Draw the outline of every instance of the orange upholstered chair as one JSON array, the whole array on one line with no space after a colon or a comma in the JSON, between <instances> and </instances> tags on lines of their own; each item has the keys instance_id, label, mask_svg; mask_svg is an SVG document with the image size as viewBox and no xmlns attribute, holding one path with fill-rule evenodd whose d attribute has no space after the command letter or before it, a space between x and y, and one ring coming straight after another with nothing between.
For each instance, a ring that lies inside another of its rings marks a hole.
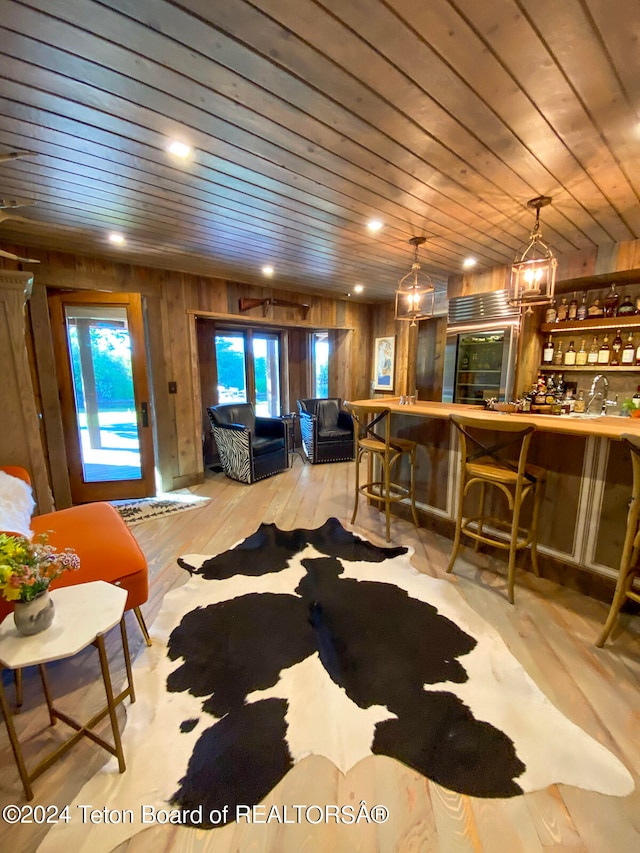
<instances>
[{"instance_id":1,"label":"orange upholstered chair","mask_svg":"<svg viewBox=\"0 0 640 853\"><path fill-rule=\"evenodd\" d=\"M30 518L30 525L35 535L47 533L49 544L60 550L69 547L77 553L80 559L80 567L78 571L64 573L52 584L53 588L100 580L110 582L127 590L128 596L125 609L134 611L147 644L152 644L140 607L148 598L148 568L146 560L137 542L113 506L106 502L88 503ZM1 471L30 483L30 478L23 468L12 466L0 466ZM12 605L0 597L0 620L13 610Z\"/></svg>"}]
</instances>

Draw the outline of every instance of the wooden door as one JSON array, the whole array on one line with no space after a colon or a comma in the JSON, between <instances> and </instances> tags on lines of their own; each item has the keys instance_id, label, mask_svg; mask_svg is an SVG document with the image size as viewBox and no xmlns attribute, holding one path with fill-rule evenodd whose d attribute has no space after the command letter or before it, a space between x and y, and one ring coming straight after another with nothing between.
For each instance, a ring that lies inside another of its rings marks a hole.
<instances>
[{"instance_id":1,"label":"wooden door","mask_svg":"<svg viewBox=\"0 0 640 853\"><path fill-rule=\"evenodd\" d=\"M155 494L154 456L141 299L139 294L90 292L84 291L50 294L49 301L72 498L74 503L143 497Z\"/></svg>"}]
</instances>

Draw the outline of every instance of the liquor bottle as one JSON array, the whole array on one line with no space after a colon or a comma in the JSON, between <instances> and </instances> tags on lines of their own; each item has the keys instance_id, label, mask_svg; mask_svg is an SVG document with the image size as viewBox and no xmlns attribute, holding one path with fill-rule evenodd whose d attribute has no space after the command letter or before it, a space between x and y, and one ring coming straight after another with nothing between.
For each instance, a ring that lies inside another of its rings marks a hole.
<instances>
[{"instance_id":1,"label":"liquor bottle","mask_svg":"<svg viewBox=\"0 0 640 853\"><path fill-rule=\"evenodd\" d=\"M640 343L639 343L637 348L636 349L636 353L635 364L636 366L640 366Z\"/></svg>"},{"instance_id":2,"label":"liquor bottle","mask_svg":"<svg viewBox=\"0 0 640 853\"><path fill-rule=\"evenodd\" d=\"M600 365L608 365L610 361L611 353L610 347L608 341L608 335L605 335L603 343L598 351L597 363Z\"/></svg>"},{"instance_id":3,"label":"liquor bottle","mask_svg":"<svg viewBox=\"0 0 640 853\"><path fill-rule=\"evenodd\" d=\"M612 343L610 363L611 366L620 366L621 358L623 342L620 329L618 329L615 337Z\"/></svg>"},{"instance_id":4,"label":"liquor bottle","mask_svg":"<svg viewBox=\"0 0 640 853\"><path fill-rule=\"evenodd\" d=\"M568 314L568 305L566 297L563 297L560 305L557 310L557 320L560 322L567 320Z\"/></svg>"},{"instance_id":5,"label":"liquor bottle","mask_svg":"<svg viewBox=\"0 0 640 853\"><path fill-rule=\"evenodd\" d=\"M560 341L554 353L553 358L553 365L562 365L564 360L562 348L562 341Z\"/></svg>"},{"instance_id":6,"label":"liquor bottle","mask_svg":"<svg viewBox=\"0 0 640 853\"><path fill-rule=\"evenodd\" d=\"M566 391L566 386L563 374L559 374L556 383L556 400L564 398Z\"/></svg>"},{"instance_id":7,"label":"liquor bottle","mask_svg":"<svg viewBox=\"0 0 640 853\"><path fill-rule=\"evenodd\" d=\"M577 320L580 321L587 319L588 314L587 295L586 290L583 294L583 297L577 311Z\"/></svg>"},{"instance_id":8,"label":"liquor bottle","mask_svg":"<svg viewBox=\"0 0 640 853\"><path fill-rule=\"evenodd\" d=\"M633 403L636 408L640 408L640 384L637 388L636 392L633 396L632 401L633 399Z\"/></svg>"},{"instance_id":9,"label":"liquor bottle","mask_svg":"<svg viewBox=\"0 0 640 853\"><path fill-rule=\"evenodd\" d=\"M545 323L555 323L557 320L557 308L556 301L557 300L553 299L550 305L547 309L545 315Z\"/></svg>"},{"instance_id":10,"label":"liquor bottle","mask_svg":"<svg viewBox=\"0 0 640 853\"><path fill-rule=\"evenodd\" d=\"M546 385L545 399L545 403L549 405L555 403L556 386L554 374L550 374L547 378Z\"/></svg>"},{"instance_id":11,"label":"liquor bottle","mask_svg":"<svg viewBox=\"0 0 640 853\"><path fill-rule=\"evenodd\" d=\"M581 347L579 351L576 356L576 366L584 366L587 364L588 356L586 348L586 340L582 340ZM635 350L634 352L634 358L635 356Z\"/></svg>"},{"instance_id":12,"label":"liquor bottle","mask_svg":"<svg viewBox=\"0 0 640 853\"><path fill-rule=\"evenodd\" d=\"M633 303L629 294L627 293L624 298L623 302L621 303L617 309L617 316L629 316L635 314L635 307Z\"/></svg>"},{"instance_id":13,"label":"liquor bottle","mask_svg":"<svg viewBox=\"0 0 640 853\"><path fill-rule=\"evenodd\" d=\"M543 350L543 358L542 360L543 364L553 364L554 349L555 349L552 337L550 334L549 338Z\"/></svg>"},{"instance_id":14,"label":"liquor bottle","mask_svg":"<svg viewBox=\"0 0 640 853\"><path fill-rule=\"evenodd\" d=\"M604 300L604 314L608 317L614 317L616 314L620 298L616 288L615 283L613 283Z\"/></svg>"},{"instance_id":15,"label":"liquor bottle","mask_svg":"<svg viewBox=\"0 0 640 853\"><path fill-rule=\"evenodd\" d=\"M567 366L575 366L576 360L577 355L574 346L574 342L575 341L571 340L569 346L564 355L564 364Z\"/></svg>"},{"instance_id":16,"label":"liquor bottle","mask_svg":"<svg viewBox=\"0 0 640 853\"><path fill-rule=\"evenodd\" d=\"M578 307L579 307L576 293L574 293L573 297L569 303L567 317L568 321L575 321L577 318Z\"/></svg>"},{"instance_id":17,"label":"liquor bottle","mask_svg":"<svg viewBox=\"0 0 640 853\"><path fill-rule=\"evenodd\" d=\"M629 331L627 342L622 350L621 363L626 366L633 365L635 360L635 348L633 342L633 333Z\"/></svg>"},{"instance_id":18,"label":"liquor bottle","mask_svg":"<svg viewBox=\"0 0 640 853\"><path fill-rule=\"evenodd\" d=\"M588 311L588 318L594 318L604 316L604 311L598 298L596 298L593 303L589 306Z\"/></svg>"},{"instance_id":19,"label":"liquor bottle","mask_svg":"<svg viewBox=\"0 0 640 853\"><path fill-rule=\"evenodd\" d=\"M588 365L597 364L598 362L598 351L597 336L594 336L593 341L588 354L587 361ZM640 346L639 349L640 352Z\"/></svg>"},{"instance_id":20,"label":"liquor bottle","mask_svg":"<svg viewBox=\"0 0 640 853\"><path fill-rule=\"evenodd\" d=\"M584 413L585 409L584 391L580 390L574 404L574 413Z\"/></svg>"}]
</instances>

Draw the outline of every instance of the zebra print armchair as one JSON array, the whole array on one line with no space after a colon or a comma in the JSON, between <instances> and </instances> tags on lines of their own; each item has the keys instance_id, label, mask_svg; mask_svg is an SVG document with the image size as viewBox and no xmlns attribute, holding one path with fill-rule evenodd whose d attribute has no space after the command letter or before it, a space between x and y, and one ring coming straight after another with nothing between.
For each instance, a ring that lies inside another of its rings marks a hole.
<instances>
[{"instance_id":1,"label":"zebra print armchair","mask_svg":"<svg viewBox=\"0 0 640 853\"><path fill-rule=\"evenodd\" d=\"M328 462L352 460L354 455L354 429L351 415L341 408L341 400L337 398L313 398L309 399L298 399L297 403L300 415L300 425L303 447L309 461L313 464Z\"/></svg>"},{"instance_id":2,"label":"zebra print armchair","mask_svg":"<svg viewBox=\"0 0 640 853\"><path fill-rule=\"evenodd\" d=\"M239 403L235 404L222 404L207 408L213 434L218 450L221 464L226 475L231 478L248 484L282 471L289 467L289 446L288 423L282 419L259 417L255 415L255 411L252 403Z\"/></svg>"}]
</instances>

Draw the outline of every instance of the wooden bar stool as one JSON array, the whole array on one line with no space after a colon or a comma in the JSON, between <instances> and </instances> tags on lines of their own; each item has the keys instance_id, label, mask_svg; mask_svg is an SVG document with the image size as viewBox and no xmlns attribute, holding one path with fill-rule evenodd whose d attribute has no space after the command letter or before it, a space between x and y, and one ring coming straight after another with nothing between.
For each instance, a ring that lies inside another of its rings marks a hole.
<instances>
[{"instance_id":1,"label":"wooden bar stool","mask_svg":"<svg viewBox=\"0 0 640 853\"><path fill-rule=\"evenodd\" d=\"M624 433L621 437L630 449L633 473L632 495L629 503L626 532L614 596L606 622L596 642L596 647L602 647L606 641L615 625L619 613L627 599L640 603L640 593L633 590L634 580L640 576L640 568L638 564L638 557L640 553L640 438Z\"/></svg>"},{"instance_id":2,"label":"wooden bar stool","mask_svg":"<svg viewBox=\"0 0 640 853\"><path fill-rule=\"evenodd\" d=\"M447 572L452 571L460 546L462 532L474 539L476 551L481 542L509 551L508 570L508 595L510 603L514 603L515 560L517 551L530 547L532 565L535 574L539 576L537 557L537 529L542 491L546 475L544 469L527 464L527 456L534 425L521 422L508 421L508 416L496 422L470 416L450 415L450 420L459 432L460 450L460 475L455 534L452 553ZM494 486L505 496L511 516L510 522L495 516L485 516L486 486ZM463 519L463 507L465 498L474 484L480 486L478 514ZM520 528L521 507L528 495L532 495L533 503L531 523L528 530ZM499 536L499 530L505 531L507 535Z\"/></svg>"},{"instance_id":3,"label":"wooden bar stool","mask_svg":"<svg viewBox=\"0 0 640 853\"><path fill-rule=\"evenodd\" d=\"M390 410L382 406L371 406L361 407L345 402L345 407L354 419L355 493L355 503L351 523L354 523L357 515L360 495L384 505L386 520L386 541L390 543L390 513L391 505L408 497L411 503L411 510L414 523L418 527L418 523L415 505L415 473L417 450L417 442L391 435ZM392 476L394 468L404 455L408 455L410 468L410 484L408 488L393 481ZM367 482L360 484L360 464L363 458L367 458L368 466ZM379 463L379 479L374 479L378 474L374 470L374 460Z\"/></svg>"}]
</instances>

